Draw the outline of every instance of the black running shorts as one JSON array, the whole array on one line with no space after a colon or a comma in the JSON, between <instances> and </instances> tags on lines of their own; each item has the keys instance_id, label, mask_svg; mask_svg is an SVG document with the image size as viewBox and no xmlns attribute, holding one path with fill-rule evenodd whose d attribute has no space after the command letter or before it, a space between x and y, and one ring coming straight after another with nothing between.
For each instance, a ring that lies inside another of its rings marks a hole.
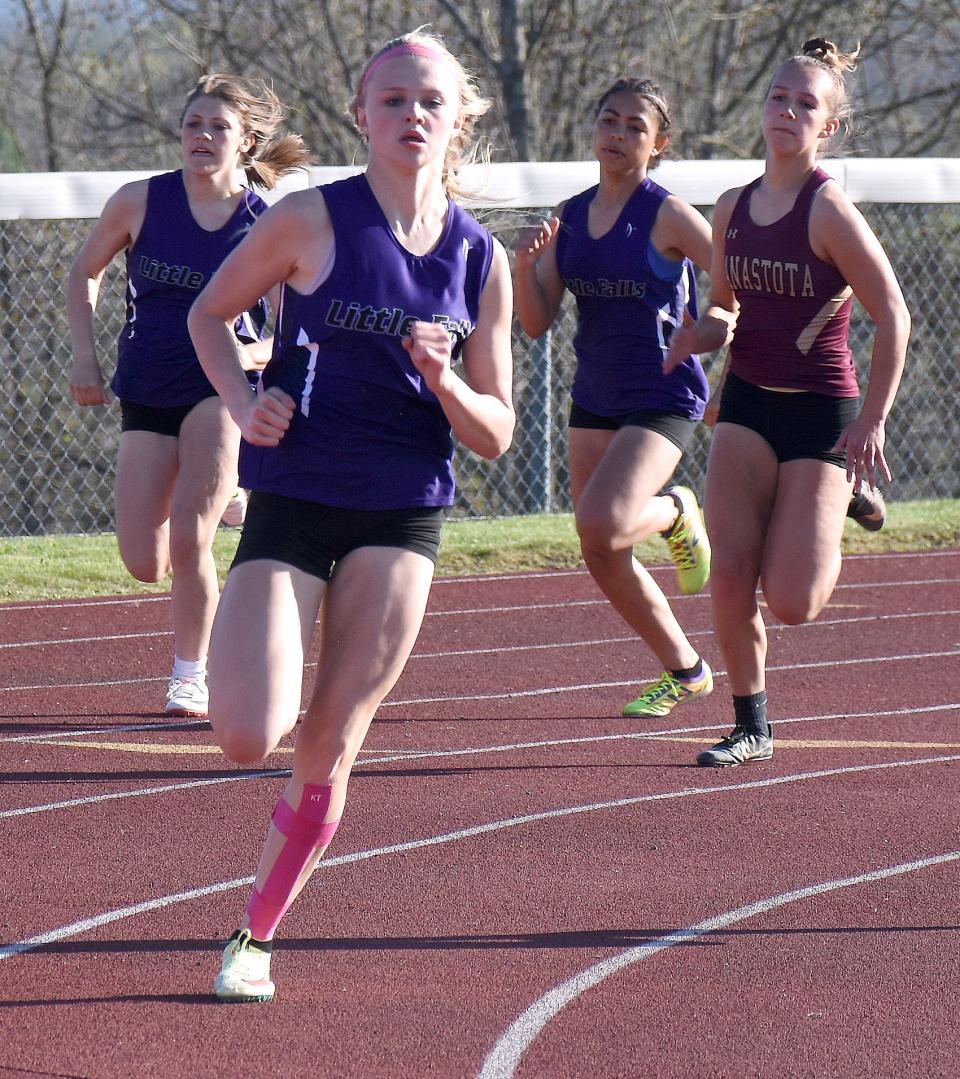
<instances>
[{"instance_id":1,"label":"black running shorts","mask_svg":"<svg viewBox=\"0 0 960 1079\"><path fill-rule=\"evenodd\" d=\"M845 468L845 455L841 452L831 452L842 432L859 414L860 397L838 397L809 392L779 392L754 385L729 372L723 387L717 423L737 424L756 432L770 445L780 463L798 459L816 459Z\"/></svg>"},{"instance_id":2,"label":"black running shorts","mask_svg":"<svg viewBox=\"0 0 960 1079\"><path fill-rule=\"evenodd\" d=\"M384 510L363 510L347 509L254 490L250 495L243 531L232 565L263 559L280 561L326 581L331 577L335 564L352 551L364 547L395 547L419 553L436 562L444 510L440 507L425 507Z\"/></svg>"},{"instance_id":3,"label":"black running shorts","mask_svg":"<svg viewBox=\"0 0 960 1079\"><path fill-rule=\"evenodd\" d=\"M691 440L697 422L670 412L655 410L637 410L613 416L601 416L582 408L574 402L570 403L569 428L594 429L616 431L623 427L637 426L659 433L683 452Z\"/></svg>"},{"instance_id":4,"label":"black running shorts","mask_svg":"<svg viewBox=\"0 0 960 1079\"><path fill-rule=\"evenodd\" d=\"M179 437L181 427L186 417L199 402L184 406L160 407L138 404L121 399L121 431L145 431L173 437Z\"/></svg>"}]
</instances>

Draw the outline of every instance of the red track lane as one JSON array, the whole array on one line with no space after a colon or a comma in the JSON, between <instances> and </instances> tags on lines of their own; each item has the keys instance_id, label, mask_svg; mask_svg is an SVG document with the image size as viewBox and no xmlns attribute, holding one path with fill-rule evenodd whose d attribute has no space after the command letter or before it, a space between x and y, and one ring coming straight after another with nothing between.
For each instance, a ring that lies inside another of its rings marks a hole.
<instances>
[{"instance_id":1,"label":"red track lane","mask_svg":"<svg viewBox=\"0 0 960 1079\"><path fill-rule=\"evenodd\" d=\"M769 691L778 747L773 761L728 771L697 769L693 757L730 724L729 692L712 635L708 596L674 598L682 623L719 671L715 695L653 723L622 720L618 708L658 670L582 572L437 581L415 656L375 722L353 778L346 817L328 857L283 924L273 965L278 998L267 1006L219 1006L210 995L222 943L242 912L266 822L291 759L288 742L256 771L230 767L202 723L167 724L157 715L169 662L169 597L13 605L0 609L0 824L4 870L0 928L0 1076L218 1076L445 1077L956 1076L960 1033L960 834L956 787L960 764L960 551L848 558L833 602L813 626L770 628Z\"/></svg>"}]
</instances>

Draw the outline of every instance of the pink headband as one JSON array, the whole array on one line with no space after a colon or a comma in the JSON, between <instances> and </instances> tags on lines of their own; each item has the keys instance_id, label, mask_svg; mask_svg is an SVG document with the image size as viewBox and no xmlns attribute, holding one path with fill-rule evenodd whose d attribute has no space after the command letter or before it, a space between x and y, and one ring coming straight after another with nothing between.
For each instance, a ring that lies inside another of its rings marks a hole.
<instances>
[{"instance_id":1,"label":"pink headband","mask_svg":"<svg viewBox=\"0 0 960 1079\"><path fill-rule=\"evenodd\" d=\"M414 43L402 43L388 49L372 60L365 71L361 79L358 95L362 93L370 77L377 69L390 60L403 56L421 56L439 62L446 62L446 58L442 52L426 44Z\"/></svg>"}]
</instances>

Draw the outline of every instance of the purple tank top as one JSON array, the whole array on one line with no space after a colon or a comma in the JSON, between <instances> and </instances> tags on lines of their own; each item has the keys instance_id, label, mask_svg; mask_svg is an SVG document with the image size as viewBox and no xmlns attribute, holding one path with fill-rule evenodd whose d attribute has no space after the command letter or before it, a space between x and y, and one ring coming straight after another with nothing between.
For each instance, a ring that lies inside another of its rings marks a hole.
<instances>
[{"instance_id":1,"label":"purple tank top","mask_svg":"<svg viewBox=\"0 0 960 1079\"><path fill-rule=\"evenodd\" d=\"M363 174L321 187L334 229L335 256L331 274L308 295L283 285L273 355L261 377L263 387L281 386L298 404L292 424L277 447L241 446L241 481L245 487L351 509L393 509L450 505L454 496L451 428L439 402L414 367L401 342L414 321L441 322L454 338L453 361L458 359L478 317L481 294L493 259L493 239L464 211L450 202L443 232L435 248L425 256L411 255L396 239Z\"/></svg>"},{"instance_id":2,"label":"purple tank top","mask_svg":"<svg viewBox=\"0 0 960 1079\"><path fill-rule=\"evenodd\" d=\"M120 399L155 407L188 406L216 393L199 364L187 327L187 313L203 287L265 209L267 204L250 190L245 191L226 225L212 232L200 228L191 213L180 170L149 178L145 218L139 235L127 253L127 317L118 341L118 364L110 386ZM266 303L262 301L239 318L234 328L239 340L260 340L267 317Z\"/></svg>"},{"instance_id":3,"label":"purple tank top","mask_svg":"<svg viewBox=\"0 0 960 1079\"><path fill-rule=\"evenodd\" d=\"M572 197L565 205L557 243L557 267L565 286L577 298L578 326L574 341L577 365L571 392L574 401L581 407L598 415L609 416L645 409L670 412L692 420L701 419L709 390L698 356L691 356L667 377L661 367L673 331L682 321L684 308L697 318L696 291L692 265L685 259L672 281L656 275L648 257L651 233L659 208L670 193L646 177L627 203L615 225L599 239L591 238L588 231L588 214L597 186Z\"/></svg>"},{"instance_id":4,"label":"purple tank top","mask_svg":"<svg viewBox=\"0 0 960 1079\"><path fill-rule=\"evenodd\" d=\"M840 397L856 397L859 393L848 337L853 291L837 269L815 256L809 241L809 214L815 194L831 177L818 167L798 194L792 210L768 226L754 224L749 211L750 198L760 179L743 188L731 216L725 239L724 260L726 275L741 307L731 349L731 371L752 384L777 388L802 390Z\"/></svg>"}]
</instances>

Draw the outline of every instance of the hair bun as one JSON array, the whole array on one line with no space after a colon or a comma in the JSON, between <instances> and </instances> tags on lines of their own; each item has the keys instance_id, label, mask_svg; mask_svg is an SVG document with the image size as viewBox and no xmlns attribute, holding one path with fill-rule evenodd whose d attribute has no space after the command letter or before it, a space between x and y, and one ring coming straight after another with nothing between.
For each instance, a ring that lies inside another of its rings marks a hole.
<instances>
[{"instance_id":1,"label":"hair bun","mask_svg":"<svg viewBox=\"0 0 960 1079\"><path fill-rule=\"evenodd\" d=\"M816 37L807 40L803 45L798 58L805 58L810 61L821 65L836 75L841 77L846 72L855 71L861 50L859 44L851 53L842 53L834 42L822 37Z\"/></svg>"},{"instance_id":2,"label":"hair bun","mask_svg":"<svg viewBox=\"0 0 960 1079\"><path fill-rule=\"evenodd\" d=\"M802 46L801 53L828 63L828 58L834 58L838 57L839 53L837 46L832 42L822 37L818 37L807 40Z\"/></svg>"}]
</instances>

